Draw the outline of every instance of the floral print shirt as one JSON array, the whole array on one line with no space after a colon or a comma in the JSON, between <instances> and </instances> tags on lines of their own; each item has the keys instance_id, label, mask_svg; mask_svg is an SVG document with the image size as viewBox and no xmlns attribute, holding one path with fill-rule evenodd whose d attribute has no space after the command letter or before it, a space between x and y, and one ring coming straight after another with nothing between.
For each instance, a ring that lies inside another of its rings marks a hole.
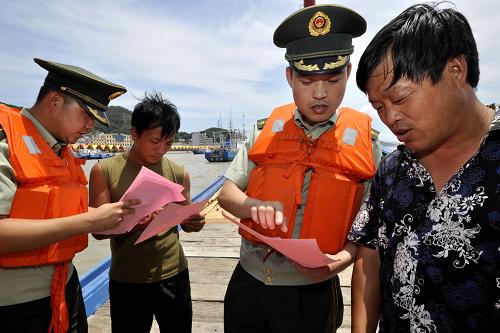
<instances>
[{"instance_id":1,"label":"floral print shirt","mask_svg":"<svg viewBox=\"0 0 500 333\"><path fill-rule=\"evenodd\" d=\"M352 227L349 238L356 243L379 251L381 262L380 278L382 309L379 332L500 332L500 111L497 112L488 133L478 151L448 182L438 194L435 190L430 175L408 150L401 146L382 161L373 182L369 198L364 203Z\"/></svg>"}]
</instances>

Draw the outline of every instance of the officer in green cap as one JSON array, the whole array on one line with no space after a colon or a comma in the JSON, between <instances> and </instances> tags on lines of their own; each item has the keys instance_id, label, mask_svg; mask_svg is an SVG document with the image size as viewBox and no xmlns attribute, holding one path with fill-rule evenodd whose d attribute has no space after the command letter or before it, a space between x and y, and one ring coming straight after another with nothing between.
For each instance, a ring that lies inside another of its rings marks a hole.
<instances>
[{"instance_id":1,"label":"officer in green cap","mask_svg":"<svg viewBox=\"0 0 500 333\"><path fill-rule=\"evenodd\" d=\"M79 161L75 159L68 144L74 143L83 135L91 130L95 119L104 124L109 124L105 112L110 100L126 92L124 87L107 81L90 72L78 67L35 58L36 63L49 72L34 104L30 109L19 109L0 104L0 125L4 137L0 144L0 317L2 332L87 332L87 320L78 275L71 262L73 257L87 247L87 233L101 231L116 227L121 222L123 215L132 213L134 205L140 204L138 199L104 205L96 209L88 208L87 181Z\"/></svg>"},{"instance_id":2,"label":"officer in green cap","mask_svg":"<svg viewBox=\"0 0 500 333\"><path fill-rule=\"evenodd\" d=\"M366 22L360 15L350 9L336 5L317 5L297 11L284 20L274 32L274 43L279 47L286 48L285 58L289 65L286 69L286 77L293 93L293 103L277 107L265 121L259 121L227 171L219 202L222 207L241 219L242 223L264 235L289 239L316 239L320 249L333 260L331 264L316 268L302 267L261 242L251 234L241 229L242 240L239 261L228 285L224 305L225 333L265 332L333 332L341 325L343 316L343 302L337 273L349 265L357 252L357 246L347 242L346 237L380 157L377 138L372 136L370 116L346 107L340 107L351 71L350 56L353 52L352 38L362 35L366 29Z\"/></svg>"}]
</instances>

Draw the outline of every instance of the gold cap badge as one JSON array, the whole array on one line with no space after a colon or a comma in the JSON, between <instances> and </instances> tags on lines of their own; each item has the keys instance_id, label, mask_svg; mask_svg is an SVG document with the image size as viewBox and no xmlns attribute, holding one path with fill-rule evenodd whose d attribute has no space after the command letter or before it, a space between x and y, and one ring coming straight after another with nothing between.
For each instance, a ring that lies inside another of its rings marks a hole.
<instances>
[{"instance_id":1,"label":"gold cap badge","mask_svg":"<svg viewBox=\"0 0 500 333\"><path fill-rule=\"evenodd\" d=\"M312 17L309 22L308 28L309 28L310 35L315 36L319 36L327 34L330 31L331 27L331 21L329 17L324 13L320 11L317 11Z\"/></svg>"},{"instance_id":2,"label":"gold cap badge","mask_svg":"<svg viewBox=\"0 0 500 333\"><path fill-rule=\"evenodd\" d=\"M118 91L114 93L110 95L109 95L108 99L111 100L112 100L122 95L123 94L125 93L122 91Z\"/></svg>"}]
</instances>

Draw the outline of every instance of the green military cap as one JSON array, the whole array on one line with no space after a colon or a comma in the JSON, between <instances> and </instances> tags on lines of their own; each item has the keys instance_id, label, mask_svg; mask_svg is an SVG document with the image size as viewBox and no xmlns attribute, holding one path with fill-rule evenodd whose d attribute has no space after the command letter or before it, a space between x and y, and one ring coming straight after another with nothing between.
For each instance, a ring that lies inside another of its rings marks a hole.
<instances>
[{"instance_id":1,"label":"green military cap","mask_svg":"<svg viewBox=\"0 0 500 333\"><path fill-rule=\"evenodd\" d=\"M258 130L262 130L266 123L268 118L265 118L257 120L257 128Z\"/></svg>"},{"instance_id":2,"label":"green military cap","mask_svg":"<svg viewBox=\"0 0 500 333\"><path fill-rule=\"evenodd\" d=\"M274 44L279 47L286 48L285 60L288 60L292 69L304 75L325 74L335 72L347 66L350 60L350 56L353 52L352 38L360 36L366 31L366 20L351 9L337 5L317 5L304 8L290 15L279 25L274 34Z\"/></svg>"},{"instance_id":3,"label":"green military cap","mask_svg":"<svg viewBox=\"0 0 500 333\"><path fill-rule=\"evenodd\" d=\"M75 98L82 108L92 117L104 125L109 126L109 121L105 112L109 103L109 101L123 94L127 91L125 87L110 82L82 68L75 66L53 62L37 58L34 61L49 72L45 79L44 86L60 91Z\"/></svg>"}]
</instances>

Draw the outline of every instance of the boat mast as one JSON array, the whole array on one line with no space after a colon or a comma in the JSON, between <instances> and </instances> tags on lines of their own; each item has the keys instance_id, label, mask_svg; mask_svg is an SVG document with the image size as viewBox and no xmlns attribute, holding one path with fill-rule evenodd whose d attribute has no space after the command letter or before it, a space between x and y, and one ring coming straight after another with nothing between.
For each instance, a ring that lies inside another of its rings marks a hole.
<instances>
[{"instance_id":1,"label":"boat mast","mask_svg":"<svg viewBox=\"0 0 500 333\"><path fill-rule=\"evenodd\" d=\"M229 126L229 147L232 148L232 144L233 139L232 134L233 134L233 130L232 113L232 109L230 109Z\"/></svg>"},{"instance_id":2,"label":"boat mast","mask_svg":"<svg viewBox=\"0 0 500 333\"><path fill-rule=\"evenodd\" d=\"M221 111L219 117L217 124L217 126L220 130L222 127L222 120Z\"/></svg>"},{"instance_id":3,"label":"boat mast","mask_svg":"<svg viewBox=\"0 0 500 333\"><path fill-rule=\"evenodd\" d=\"M245 114L243 113L242 132L243 130L243 140L246 140L245 122Z\"/></svg>"}]
</instances>

